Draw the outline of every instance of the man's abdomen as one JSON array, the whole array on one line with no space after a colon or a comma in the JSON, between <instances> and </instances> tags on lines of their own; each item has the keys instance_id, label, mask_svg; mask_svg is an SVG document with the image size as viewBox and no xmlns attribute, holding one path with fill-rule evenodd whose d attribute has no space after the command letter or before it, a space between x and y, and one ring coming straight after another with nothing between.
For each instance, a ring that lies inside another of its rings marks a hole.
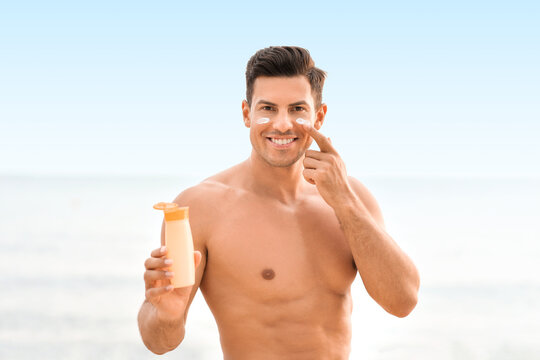
<instances>
[{"instance_id":1,"label":"man's abdomen","mask_svg":"<svg viewBox=\"0 0 540 360\"><path fill-rule=\"evenodd\" d=\"M228 298L226 302L230 307L219 306L213 308L213 312L219 328L222 347L225 359L341 359L347 359L350 351L351 331L350 317L352 308L352 301L350 295L340 296L313 291L302 298L282 303L258 303L249 299L233 298Z\"/></svg>"}]
</instances>

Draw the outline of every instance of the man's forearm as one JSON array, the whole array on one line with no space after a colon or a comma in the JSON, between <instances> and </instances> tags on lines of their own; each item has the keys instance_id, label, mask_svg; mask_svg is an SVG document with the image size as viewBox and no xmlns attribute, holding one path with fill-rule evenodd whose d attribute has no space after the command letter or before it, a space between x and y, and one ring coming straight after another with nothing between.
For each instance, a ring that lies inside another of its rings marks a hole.
<instances>
[{"instance_id":1,"label":"man's forearm","mask_svg":"<svg viewBox=\"0 0 540 360\"><path fill-rule=\"evenodd\" d=\"M149 350L157 354L163 354L176 348L183 340L185 333L185 325L183 319L177 322L168 322L160 321L155 314L155 309L151 303L146 300L141 307L138 317L139 328L143 342Z\"/></svg>"},{"instance_id":2,"label":"man's forearm","mask_svg":"<svg viewBox=\"0 0 540 360\"><path fill-rule=\"evenodd\" d=\"M353 257L359 273L370 296L387 311L396 316L402 317L408 315L416 305L419 285L419 276L416 267L407 255L401 250L397 244L377 223L368 212L361 200L353 195L349 201L333 209L334 210L350 246Z\"/></svg>"}]
</instances>

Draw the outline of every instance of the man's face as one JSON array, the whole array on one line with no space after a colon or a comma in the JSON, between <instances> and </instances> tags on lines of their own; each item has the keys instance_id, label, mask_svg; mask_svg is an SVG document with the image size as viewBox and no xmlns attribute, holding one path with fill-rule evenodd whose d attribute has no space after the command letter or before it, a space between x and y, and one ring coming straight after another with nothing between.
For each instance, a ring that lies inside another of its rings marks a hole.
<instances>
[{"instance_id":1,"label":"man's face","mask_svg":"<svg viewBox=\"0 0 540 360\"><path fill-rule=\"evenodd\" d=\"M299 118L310 122L317 130L321 127L326 111L325 103L317 110L314 106L314 101L308 79L304 75L295 77L259 77L254 81L252 104L250 108L245 100L242 105L245 126L250 128L250 138L253 148L262 159L271 166L286 167L293 165L302 157L313 141L296 121Z\"/></svg>"}]
</instances>

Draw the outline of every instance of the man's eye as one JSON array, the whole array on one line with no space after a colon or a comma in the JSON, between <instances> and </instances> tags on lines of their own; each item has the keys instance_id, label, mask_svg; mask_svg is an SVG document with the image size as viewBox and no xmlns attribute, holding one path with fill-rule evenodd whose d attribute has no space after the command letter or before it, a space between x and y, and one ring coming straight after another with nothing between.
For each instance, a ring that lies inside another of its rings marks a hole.
<instances>
[{"instance_id":1,"label":"man's eye","mask_svg":"<svg viewBox=\"0 0 540 360\"><path fill-rule=\"evenodd\" d=\"M272 109L272 107L270 106L264 106L260 109L267 111L271 111Z\"/></svg>"},{"instance_id":2,"label":"man's eye","mask_svg":"<svg viewBox=\"0 0 540 360\"><path fill-rule=\"evenodd\" d=\"M298 106L294 108L294 110L300 112L305 110L303 107L299 106Z\"/></svg>"}]
</instances>

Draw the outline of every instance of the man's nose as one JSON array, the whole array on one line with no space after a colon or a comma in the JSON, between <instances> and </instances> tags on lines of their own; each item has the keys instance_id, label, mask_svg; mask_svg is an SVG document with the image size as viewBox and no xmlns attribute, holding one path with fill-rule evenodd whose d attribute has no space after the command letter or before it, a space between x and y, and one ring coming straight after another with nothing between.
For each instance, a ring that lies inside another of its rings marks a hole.
<instances>
[{"instance_id":1,"label":"man's nose","mask_svg":"<svg viewBox=\"0 0 540 360\"><path fill-rule=\"evenodd\" d=\"M274 119L273 124L274 129L283 133L284 133L292 129L294 120L292 114L286 113L281 113Z\"/></svg>"}]
</instances>

